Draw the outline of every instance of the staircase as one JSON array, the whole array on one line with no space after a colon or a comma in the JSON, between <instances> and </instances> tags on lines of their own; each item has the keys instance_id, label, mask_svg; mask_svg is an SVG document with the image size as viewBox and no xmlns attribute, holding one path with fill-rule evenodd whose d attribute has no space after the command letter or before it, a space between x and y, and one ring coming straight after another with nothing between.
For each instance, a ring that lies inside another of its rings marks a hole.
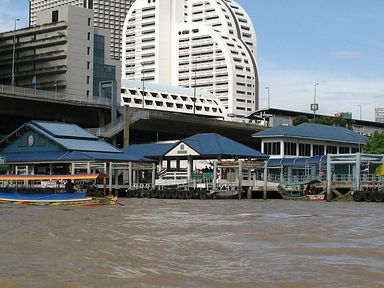
<instances>
[{"instance_id":1,"label":"staircase","mask_svg":"<svg viewBox=\"0 0 384 288\"><path fill-rule=\"evenodd\" d=\"M114 121L100 128L94 128L89 130L94 134L99 137L107 138L111 138L119 133L124 130L125 119L124 114L124 110L120 107L118 107L118 111L121 115ZM136 112L129 111L127 116L128 118L129 125L131 125L140 120L145 120L149 119L149 111L145 110L140 110L138 111L134 111Z\"/></svg>"}]
</instances>

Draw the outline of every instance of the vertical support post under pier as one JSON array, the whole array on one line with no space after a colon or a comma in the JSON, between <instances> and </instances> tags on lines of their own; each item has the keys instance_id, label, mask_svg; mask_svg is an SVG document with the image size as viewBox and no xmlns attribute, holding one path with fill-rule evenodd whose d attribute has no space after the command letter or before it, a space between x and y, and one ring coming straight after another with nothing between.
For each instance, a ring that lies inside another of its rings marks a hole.
<instances>
[{"instance_id":1,"label":"vertical support post under pier","mask_svg":"<svg viewBox=\"0 0 384 288\"><path fill-rule=\"evenodd\" d=\"M128 177L129 189L132 190L132 162L129 162L129 168Z\"/></svg>"},{"instance_id":2,"label":"vertical support post under pier","mask_svg":"<svg viewBox=\"0 0 384 288\"><path fill-rule=\"evenodd\" d=\"M213 174L213 192L216 192L217 188L217 161L214 161Z\"/></svg>"},{"instance_id":3,"label":"vertical support post under pier","mask_svg":"<svg viewBox=\"0 0 384 288\"><path fill-rule=\"evenodd\" d=\"M152 177L151 190L155 190L156 186L155 188L156 169L156 165L154 162L152 165Z\"/></svg>"},{"instance_id":4,"label":"vertical support post under pier","mask_svg":"<svg viewBox=\"0 0 384 288\"><path fill-rule=\"evenodd\" d=\"M264 177L263 175L264 181L263 198L265 200L267 200L267 191L268 187L267 186L268 180L267 178L268 174L267 165L267 161L265 161L264 168Z\"/></svg>"},{"instance_id":5,"label":"vertical support post under pier","mask_svg":"<svg viewBox=\"0 0 384 288\"><path fill-rule=\"evenodd\" d=\"M332 193L331 189L332 179L331 162L331 156L329 153L327 156L327 188L326 197L326 201L331 201L332 196L331 192Z\"/></svg>"},{"instance_id":6,"label":"vertical support post under pier","mask_svg":"<svg viewBox=\"0 0 384 288\"><path fill-rule=\"evenodd\" d=\"M238 176L239 186L238 188L239 192L238 197L241 201L242 197L242 193L243 191L242 184L243 175L242 166L242 160L239 160L238 171Z\"/></svg>"},{"instance_id":7,"label":"vertical support post under pier","mask_svg":"<svg viewBox=\"0 0 384 288\"><path fill-rule=\"evenodd\" d=\"M112 195L112 180L113 174L112 176L113 171L112 166L112 162L110 162L109 165L109 195Z\"/></svg>"}]
</instances>

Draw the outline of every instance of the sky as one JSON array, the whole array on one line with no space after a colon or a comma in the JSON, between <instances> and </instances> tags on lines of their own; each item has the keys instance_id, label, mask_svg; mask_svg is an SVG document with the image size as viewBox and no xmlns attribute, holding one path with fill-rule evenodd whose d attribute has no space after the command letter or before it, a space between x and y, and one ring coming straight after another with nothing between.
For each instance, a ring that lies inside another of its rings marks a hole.
<instances>
[{"instance_id":1,"label":"sky","mask_svg":"<svg viewBox=\"0 0 384 288\"><path fill-rule=\"evenodd\" d=\"M260 95L260 108L267 108L270 102L270 107L295 111L310 112L310 104L314 102L315 94L319 109L316 114L333 115L338 112L351 112L354 119L374 121L375 107L384 108L384 18L384 0L236 0L246 10L252 19L257 35L257 58L260 81L259 91ZM15 18L21 18L16 27L28 27L28 0L0 0L0 32L13 30ZM269 87L271 101L268 101L268 91L265 87Z\"/></svg>"}]
</instances>

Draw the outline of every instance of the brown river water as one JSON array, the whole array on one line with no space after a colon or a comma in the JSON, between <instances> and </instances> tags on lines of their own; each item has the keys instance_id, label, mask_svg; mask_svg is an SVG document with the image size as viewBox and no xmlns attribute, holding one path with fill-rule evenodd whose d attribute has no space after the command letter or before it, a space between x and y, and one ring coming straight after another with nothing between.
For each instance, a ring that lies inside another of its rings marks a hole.
<instances>
[{"instance_id":1,"label":"brown river water","mask_svg":"<svg viewBox=\"0 0 384 288\"><path fill-rule=\"evenodd\" d=\"M94 287L189 287L193 288L234 287L296 287L384 287L384 207L382 203L314 203L273 200L265 202L254 200L168 200L146 199L120 199L121 205L105 207L32 207L0 205L0 287L57 287L61 288Z\"/></svg>"}]
</instances>

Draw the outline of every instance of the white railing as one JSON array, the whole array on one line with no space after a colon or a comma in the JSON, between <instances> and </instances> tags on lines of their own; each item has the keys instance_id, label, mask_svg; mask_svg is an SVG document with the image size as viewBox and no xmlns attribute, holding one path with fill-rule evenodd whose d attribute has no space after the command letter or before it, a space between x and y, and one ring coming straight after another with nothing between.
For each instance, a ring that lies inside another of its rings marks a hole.
<instances>
[{"instance_id":1,"label":"white railing","mask_svg":"<svg viewBox=\"0 0 384 288\"><path fill-rule=\"evenodd\" d=\"M78 95L73 95L61 93L58 93L54 91L42 90L38 89L18 87L16 86L14 87L6 85L0 85L0 94L7 95L23 96L23 98L39 99L62 102L73 103L88 105L103 106L107 107L111 106L111 100L106 98L98 97L93 97Z\"/></svg>"}]
</instances>

